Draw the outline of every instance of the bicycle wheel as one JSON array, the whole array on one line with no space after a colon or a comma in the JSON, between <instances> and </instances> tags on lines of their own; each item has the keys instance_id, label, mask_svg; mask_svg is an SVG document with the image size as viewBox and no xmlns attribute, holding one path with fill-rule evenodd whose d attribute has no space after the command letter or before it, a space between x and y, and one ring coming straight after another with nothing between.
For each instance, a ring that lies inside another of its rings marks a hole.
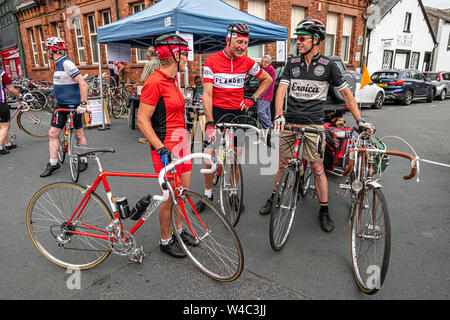
<instances>
[{"instance_id":1,"label":"bicycle wheel","mask_svg":"<svg viewBox=\"0 0 450 320\"><path fill-rule=\"evenodd\" d=\"M243 182L242 169L235 153L231 152L226 154L221 167L221 173L219 179L220 182L219 187L219 191L221 207L223 213L233 227L237 225L240 217L243 205Z\"/></svg>"},{"instance_id":2,"label":"bicycle wheel","mask_svg":"<svg viewBox=\"0 0 450 320\"><path fill-rule=\"evenodd\" d=\"M285 245L290 233L292 227L296 209L298 186L298 172L294 166L289 165L283 173L277 185L276 192L274 197L270 221L270 228L269 232L270 236L270 242L271 246L274 251L280 251Z\"/></svg>"},{"instance_id":3,"label":"bicycle wheel","mask_svg":"<svg viewBox=\"0 0 450 320\"><path fill-rule=\"evenodd\" d=\"M299 191L302 197L305 197L308 192L310 188L314 183L314 177L312 173L309 161L305 160L304 164L303 165L303 174L300 178L300 182Z\"/></svg>"},{"instance_id":4,"label":"bicycle wheel","mask_svg":"<svg viewBox=\"0 0 450 320\"><path fill-rule=\"evenodd\" d=\"M367 294L374 294L379 290L385 279L389 265L391 232L389 216L387 204L381 189L368 185L359 194L352 208L351 233L351 250L353 274L357 284L362 291Z\"/></svg>"},{"instance_id":5,"label":"bicycle wheel","mask_svg":"<svg viewBox=\"0 0 450 320\"><path fill-rule=\"evenodd\" d=\"M45 108L38 111L30 111L20 112L17 116L17 123L20 129L30 136L37 138L47 138L51 123L52 116L52 112Z\"/></svg>"},{"instance_id":6,"label":"bicycle wheel","mask_svg":"<svg viewBox=\"0 0 450 320\"><path fill-rule=\"evenodd\" d=\"M69 131L69 138L68 136L69 142L69 147L68 145L69 153L69 163L72 181L76 183L78 181L79 177L79 162L80 160L78 156L74 153L73 149L77 142L76 135L71 131Z\"/></svg>"},{"instance_id":7,"label":"bicycle wheel","mask_svg":"<svg viewBox=\"0 0 450 320\"><path fill-rule=\"evenodd\" d=\"M200 271L213 279L223 282L229 282L238 278L242 272L244 263L244 259L241 244L234 230L217 208L205 197L190 191L184 190L177 200L179 204L172 206L172 217L173 229L178 230L176 222L181 220L185 231L196 239L196 244L186 245L176 231L175 234L181 247ZM206 208L200 215L193 204L201 200L206 206Z\"/></svg>"},{"instance_id":8,"label":"bicycle wheel","mask_svg":"<svg viewBox=\"0 0 450 320\"><path fill-rule=\"evenodd\" d=\"M35 111L41 110L46 107L47 107L48 103L48 102L47 98L45 94L39 90L37 90L35 89L30 92L35 99L30 105L30 108L33 110L37 110Z\"/></svg>"},{"instance_id":9,"label":"bicycle wheel","mask_svg":"<svg viewBox=\"0 0 450 320\"><path fill-rule=\"evenodd\" d=\"M109 241L98 238L74 234L73 231L84 232L100 236L109 235L105 228L112 221L112 214L101 198L94 193L91 193L81 215L75 219L67 226L67 223L85 195L85 187L71 183L59 182L45 186L34 195L27 208L26 221L28 233L33 243L41 254L52 262L64 268L77 269L86 269L96 266L107 258L110 253Z\"/></svg>"},{"instance_id":10,"label":"bicycle wheel","mask_svg":"<svg viewBox=\"0 0 450 320\"><path fill-rule=\"evenodd\" d=\"M67 150L67 142L68 142L67 138L68 138L66 134L65 133L65 129L63 129L63 131L60 136L59 138L60 142L60 146L58 152L58 159L61 164L64 163Z\"/></svg>"}]
</instances>

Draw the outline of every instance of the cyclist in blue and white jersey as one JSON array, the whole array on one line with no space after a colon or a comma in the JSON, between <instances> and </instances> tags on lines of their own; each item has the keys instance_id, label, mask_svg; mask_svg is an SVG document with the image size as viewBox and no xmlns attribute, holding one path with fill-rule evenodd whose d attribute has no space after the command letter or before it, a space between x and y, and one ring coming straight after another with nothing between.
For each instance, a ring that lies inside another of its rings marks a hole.
<instances>
[{"instance_id":1,"label":"cyclist in blue and white jersey","mask_svg":"<svg viewBox=\"0 0 450 320\"><path fill-rule=\"evenodd\" d=\"M53 87L57 103L56 108L75 109L80 105L86 108L88 86L77 67L65 54L67 49L66 44L62 39L55 37L51 37L46 40L45 45L51 59L55 62L56 66L53 78ZM51 122L51 127L49 131L49 147L50 159L46 166L45 171L39 176L47 177L60 168L61 166L57 159L57 155L60 145L59 136L67 120L68 112L54 112ZM82 119L82 115L77 113L74 118L75 133L79 145L87 145L83 129ZM80 172L86 170L87 166L87 158L82 156L79 168Z\"/></svg>"}]
</instances>

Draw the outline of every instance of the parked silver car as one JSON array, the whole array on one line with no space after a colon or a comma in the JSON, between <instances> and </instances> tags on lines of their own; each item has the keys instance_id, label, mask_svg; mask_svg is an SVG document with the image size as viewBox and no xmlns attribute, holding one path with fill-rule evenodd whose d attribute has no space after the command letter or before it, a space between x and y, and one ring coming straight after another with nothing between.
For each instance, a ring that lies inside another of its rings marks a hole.
<instances>
[{"instance_id":1,"label":"parked silver car","mask_svg":"<svg viewBox=\"0 0 450 320\"><path fill-rule=\"evenodd\" d=\"M424 73L431 82L436 85L435 97L439 99L439 100L443 100L448 96L450 96L450 72L446 72L440 71L438 72L424 72Z\"/></svg>"}]
</instances>

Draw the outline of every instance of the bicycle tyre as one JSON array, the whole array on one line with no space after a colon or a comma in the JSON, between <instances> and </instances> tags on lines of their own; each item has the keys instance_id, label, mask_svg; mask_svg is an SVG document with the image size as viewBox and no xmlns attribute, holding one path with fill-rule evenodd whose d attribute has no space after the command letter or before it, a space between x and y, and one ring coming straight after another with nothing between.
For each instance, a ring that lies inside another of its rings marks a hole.
<instances>
[{"instance_id":1,"label":"bicycle tyre","mask_svg":"<svg viewBox=\"0 0 450 320\"><path fill-rule=\"evenodd\" d=\"M243 181L242 168L234 151L225 155L223 163L222 162L221 173L219 179L219 192L221 208L223 213L234 228L237 224L241 216L244 201L243 197L244 193L243 190L244 186ZM232 180L233 173L237 174L237 182ZM237 168L237 172L234 168Z\"/></svg>"},{"instance_id":2,"label":"bicycle tyre","mask_svg":"<svg viewBox=\"0 0 450 320\"><path fill-rule=\"evenodd\" d=\"M67 141L67 137L64 131L65 131L63 128L63 131L60 136L59 138L60 142L60 146L58 152L58 161L62 164L64 163L66 154Z\"/></svg>"},{"instance_id":3,"label":"bicycle tyre","mask_svg":"<svg viewBox=\"0 0 450 320\"><path fill-rule=\"evenodd\" d=\"M283 173L277 185L276 192L274 197L270 219L270 229L269 227L270 242L271 246L274 251L280 251L285 245L288 239L293 223L296 209L298 189L298 174L297 169L290 164Z\"/></svg>"},{"instance_id":4,"label":"bicycle tyre","mask_svg":"<svg viewBox=\"0 0 450 320\"><path fill-rule=\"evenodd\" d=\"M301 197L305 197L310 187L311 183L314 183L314 177L312 173L309 161L305 160L305 161L303 165L303 174L300 178L300 184L299 189Z\"/></svg>"},{"instance_id":5,"label":"bicycle tyre","mask_svg":"<svg viewBox=\"0 0 450 320\"><path fill-rule=\"evenodd\" d=\"M62 228L76 209L84 196L85 188L79 185L68 182L56 182L48 185L37 191L30 201L27 208L26 219L27 230L31 240L36 248L45 258L59 266L70 269L86 269L94 267L106 259L111 251L108 241L80 235L68 234L70 242L63 246L58 246L57 233L63 232ZM92 191L81 216L77 218L78 225L72 224L70 231L78 230L99 235L104 235L108 234L105 228L113 219L113 215L102 199Z\"/></svg>"},{"instance_id":6,"label":"bicycle tyre","mask_svg":"<svg viewBox=\"0 0 450 320\"><path fill-rule=\"evenodd\" d=\"M389 214L386 201L381 189L368 185L359 193L352 207L351 232L351 252L353 275L356 282L361 291L369 295L375 294L381 287L386 277L389 264L390 252L391 232ZM382 253L380 258L374 257L377 253ZM381 210L375 210L375 216L373 213L374 206ZM374 226L373 220L378 224ZM360 232L358 232L358 224L360 227ZM365 258L366 253L369 257ZM368 274L368 277L363 276Z\"/></svg>"},{"instance_id":7,"label":"bicycle tyre","mask_svg":"<svg viewBox=\"0 0 450 320\"><path fill-rule=\"evenodd\" d=\"M75 184L78 180L80 171L79 170L79 164L80 160L79 156L74 153L73 149L77 141L76 139L76 135L70 130L69 131L69 161L70 171L72 180Z\"/></svg>"},{"instance_id":8,"label":"bicycle tyre","mask_svg":"<svg viewBox=\"0 0 450 320\"><path fill-rule=\"evenodd\" d=\"M38 105L34 104L30 105L30 108L33 110L38 111L44 109L42 108L46 108L48 104L48 100L46 96L42 91L35 89L33 90L30 91L30 92L36 100L37 104Z\"/></svg>"},{"instance_id":9,"label":"bicycle tyre","mask_svg":"<svg viewBox=\"0 0 450 320\"><path fill-rule=\"evenodd\" d=\"M178 229L176 224L177 218L181 218L184 230L195 238L197 242L195 245L187 245L176 231L175 233L176 237L181 247L196 267L203 273L215 280L222 282L230 282L235 280L239 277L243 270L244 262L244 257L241 245L236 233L227 220L212 202L205 197L196 193L184 189L182 194L177 199L178 203L183 203L188 221L184 215L179 204L172 206L172 222L174 230ZM205 210L199 215L194 205L197 201L202 202L206 205Z\"/></svg>"},{"instance_id":10,"label":"bicycle tyre","mask_svg":"<svg viewBox=\"0 0 450 320\"><path fill-rule=\"evenodd\" d=\"M48 138L48 132L50 128L53 113L45 108L39 111L31 111L19 112L17 116L17 123L19 128L27 134L33 137L38 138ZM36 119L38 123L35 122ZM26 116L23 115L26 114Z\"/></svg>"}]
</instances>

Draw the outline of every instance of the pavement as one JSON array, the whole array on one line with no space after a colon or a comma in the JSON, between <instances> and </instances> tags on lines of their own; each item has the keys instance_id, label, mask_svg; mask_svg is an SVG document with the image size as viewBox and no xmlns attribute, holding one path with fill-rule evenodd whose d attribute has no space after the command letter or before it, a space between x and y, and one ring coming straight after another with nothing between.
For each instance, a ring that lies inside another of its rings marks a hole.
<instances>
[{"instance_id":1,"label":"pavement","mask_svg":"<svg viewBox=\"0 0 450 320\"><path fill-rule=\"evenodd\" d=\"M273 252L269 242L269 216L260 216L258 211L270 194L273 184L273 175L263 174L264 164L244 164L243 169L245 180L245 211L235 229L241 241L245 258L245 270L235 282L219 283L207 277L197 270L188 259L174 259L161 253L158 246L159 228L157 216L153 215L136 234L137 243L143 246L146 256L142 264L133 264L125 257L112 254L107 260L94 268L81 272L78 282L73 285L73 274L49 262L35 249L27 233L25 219L27 205L34 193L43 186L56 181L70 181L70 171L66 162L56 174L44 179L39 177L48 160L48 141L25 136L14 123L12 129L17 135L18 148L0 158L0 299L97 300L258 300L374 300L429 299L446 300L450 298L449 239L450 207L448 203L450 168L425 163L421 164L420 182L402 180L401 176L409 171L404 159L392 159L383 177L383 190L388 202L392 229L392 244L389 271L383 287L375 296L367 296L360 292L353 279L350 256L349 200L335 194L336 187L344 178L329 176L330 211L335 222L335 229L330 235L321 231L317 217L318 207L317 199L307 198L298 208L290 238L282 252ZM400 136L410 143L421 158L449 164L450 156L448 125L450 121L450 100L429 103L415 102L409 106L387 104L380 110L362 109L363 117L377 126L376 136ZM111 130L86 129L88 145L115 147L116 153L101 156L103 168L109 171L153 172L148 146L136 141L142 136L139 130L128 129L126 119L111 119ZM115 196L127 196L130 204L135 203L144 193L156 194L159 189L155 181L132 178L109 178L109 182ZM88 171L81 173L79 184L85 185L92 184L97 173L96 164L90 160ZM193 165L192 189L201 193L203 186L200 165ZM407 145L390 138L387 142L389 148L409 152ZM347 123L354 124L353 120L346 114ZM104 191L100 189L99 194L104 198Z\"/></svg>"}]
</instances>

